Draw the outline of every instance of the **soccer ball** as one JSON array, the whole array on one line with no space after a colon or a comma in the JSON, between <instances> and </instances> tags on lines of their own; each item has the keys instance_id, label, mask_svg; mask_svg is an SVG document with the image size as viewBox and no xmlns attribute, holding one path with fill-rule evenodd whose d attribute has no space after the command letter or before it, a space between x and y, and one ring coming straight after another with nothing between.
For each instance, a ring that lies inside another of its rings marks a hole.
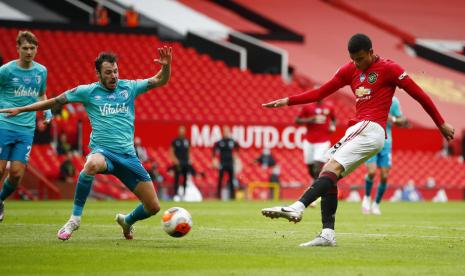
<instances>
[{"instance_id":1,"label":"soccer ball","mask_svg":"<svg viewBox=\"0 0 465 276\"><path fill-rule=\"evenodd\" d=\"M186 209L179 207L172 207L164 212L161 223L162 223L163 229L166 233L173 237L179 238L185 236L191 229L193 224L191 215Z\"/></svg>"}]
</instances>

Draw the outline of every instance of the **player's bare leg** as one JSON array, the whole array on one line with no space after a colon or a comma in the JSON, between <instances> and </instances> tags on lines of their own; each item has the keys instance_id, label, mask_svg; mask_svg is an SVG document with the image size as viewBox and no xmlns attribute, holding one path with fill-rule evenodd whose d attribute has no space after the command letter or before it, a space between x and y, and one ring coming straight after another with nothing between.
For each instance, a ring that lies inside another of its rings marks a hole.
<instances>
[{"instance_id":1,"label":"player's bare leg","mask_svg":"<svg viewBox=\"0 0 465 276\"><path fill-rule=\"evenodd\" d=\"M64 241L70 239L73 232L79 229L81 221L82 212L86 201L89 194L91 190L93 180L96 174L105 171L107 167L104 156L99 153L94 153L88 157L83 170L80 174L78 180L74 197L74 202L72 214L69 219L62 228L60 228L57 234L57 238Z\"/></svg>"},{"instance_id":2,"label":"player's bare leg","mask_svg":"<svg viewBox=\"0 0 465 276\"><path fill-rule=\"evenodd\" d=\"M121 226L124 237L129 240L133 239L134 233L134 229L133 224L137 221L142 220L154 215L159 212L160 208L159 201L152 182L139 182L133 192L138 197L142 204L136 207L130 214L126 215L121 214L117 214L115 219L117 223Z\"/></svg>"},{"instance_id":3,"label":"player's bare leg","mask_svg":"<svg viewBox=\"0 0 465 276\"><path fill-rule=\"evenodd\" d=\"M3 186L0 192L0 222L2 222L4 218L4 200L10 196L17 189L26 169L26 165L20 161L10 161L10 166L8 174L5 178L5 181L3 182ZM0 178L7 174L6 171L7 160L1 160L0 163Z\"/></svg>"},{"instance_id":4,"label":"player's bare leg","mask_svg":"<svg viewBox=\"0 0 465 276\"><path fill-rule=\"evenodd\" d=\"M314 182L312 186L307 189L299 200L289 206L280 206L262 209L262 214L267 217L274 218L285 218L292 222L297 222L301 221L304 210L307 207L318 198L327 194L330 189L335 187L338 176L343 172L344 168L332 158L324 167L320 177Z\"/></svg>"}]
</instances>

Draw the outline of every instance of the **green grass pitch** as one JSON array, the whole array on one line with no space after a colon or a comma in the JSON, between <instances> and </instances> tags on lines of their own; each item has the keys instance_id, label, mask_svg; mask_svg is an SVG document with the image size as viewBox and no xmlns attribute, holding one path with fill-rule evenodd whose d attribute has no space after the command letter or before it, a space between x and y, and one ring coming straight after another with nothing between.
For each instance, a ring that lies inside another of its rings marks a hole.
<instances>
[{"instance_id":1,"label":"green grass pitch","mask_svg":"<svg viewBox=\"0 0 465 276\"><path fill-rule=\"evenodd\" d=\"M162 202L162 211L174 206L181 206L190 211L193 217L194 227L187 236L177 239L169 236L161 230L160 214L136 224L135 240L125 241L113 219L116 212L129 212L137 202L87 202L81 227L70 240L63 242L56 239L56 233L69 216L72 203L68 201L48 202L32 202L6 201L5 220L0 225L0 275L237 275L465 275L465 202L454 202L442 204L426 203L382 203L383 216L368 216L360 214L360 204L340 202L336 224L337 246L330 248L299 248L298 244L312 239L320 230L320 209L307 209L301 222L294 224L281 219L273 220L261 216L259 209L281 204L276 202L222 202L184 203Z\"/></svg>"}]
</instances>

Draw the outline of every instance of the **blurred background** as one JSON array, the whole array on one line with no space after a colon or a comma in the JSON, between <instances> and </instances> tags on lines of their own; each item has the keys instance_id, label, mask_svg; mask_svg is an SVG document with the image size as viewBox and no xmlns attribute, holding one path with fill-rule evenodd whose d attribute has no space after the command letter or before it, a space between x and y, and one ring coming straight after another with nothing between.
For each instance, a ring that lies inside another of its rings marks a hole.
<instances>
[{"instance_id":1,"label":"blurred background","mask_svg":"<svg viewBox=\"0 0 465 276\"><path fill-rule=\"evenodd\" d=\"M311 182L302 155L302 145L306 129L294 123L301 107L266 110L260 107L262 103L317 87L331 78L340 66L350 61L346 47L348 39L355 33L364 33L371 37L375 53L398 62L433 100L446 120L456 128L456 137L450 144L444 141L433 122L419 104L401 90L395 91L410 125L393 129L393 165L385 198L400 200L400 193L413 188L422 200L464 200L465 170L463 155L465 123L465 16L465 2L457 0L370 1L366 0L286 0L178 0L0 0L0 51L3 63L17 58L15 38L19 30L31 30L40 41L36 60L48 68L47 97L53 97L78 85L97 81L93 62L100 51L111 51L117 53L121 79L149 78L160 69L152 61L158 56L157 48L166 45L173 47L172 77L168 85L140 96L136 101L136 138L139 156L152 178L162 200L174 197L173 158L170 149L180 126L184 126L190 146L191 169L188 175L191 184L196 186L203 199L215 198L219 171L214 165L213 144L221 139L223 126L230 126L232 137L239 145L236 156L234 185L237 199L296 199ZM55 117L50 126L44 126L40 113L28 170L14 198L27 200L72 198L78 173L83 168L91 129L83 105L68 104L59 110L53 110ZM349 119L355 114L355 99L347 87L329 97L328 101L335 109L337 127L331 138L333 143L343 136ZM91 196L98 199L135 199L134 195L113 176L99 175L95 180ZM341 198L356 200L362 194L366 169L362 166L339 182ZM275 161L273 165L264 165L257 160L265 152L270 153Z\"/></svg>"}]
</instances>

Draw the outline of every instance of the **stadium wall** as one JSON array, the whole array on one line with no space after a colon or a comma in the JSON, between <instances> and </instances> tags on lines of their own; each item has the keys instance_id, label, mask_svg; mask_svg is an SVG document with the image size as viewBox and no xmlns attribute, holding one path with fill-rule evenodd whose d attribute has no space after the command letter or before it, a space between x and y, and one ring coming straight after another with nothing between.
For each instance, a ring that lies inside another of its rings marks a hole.
<instances>
[{"instance_id":1,"label":"stadium wall","mask_svg":"<svg viewBox=\"0 0 465 276\"><path fill-rule=\"evenodd\" d=\"M190 138L193 147L211 147L213 143L220 139L222 124L213 124L198 122L192 122L186 123L170 121L142 121L136 121L136 136L140 137L145 146L168 148L173 140L177 135L179 126L186 126L187 132L186 136ZM228 124L232 129L232 135L238 142L242 148L260 148L267 147L271 148L300 149L306 132L305 128L294 125L258 125L236 124ZM393 128L394 150L401 150L431 152L437 152L441 150L443 145L443 141L440 133L436 129L413 128ZM83 144L86 148L89 140L91 130L89 122L85 121L83 127ZM332 137L331 142L335 144L344 134L345 128L338 128ZM420 139L411 139L411 137L417 137Z\"/></svg>"}]
</instances>

